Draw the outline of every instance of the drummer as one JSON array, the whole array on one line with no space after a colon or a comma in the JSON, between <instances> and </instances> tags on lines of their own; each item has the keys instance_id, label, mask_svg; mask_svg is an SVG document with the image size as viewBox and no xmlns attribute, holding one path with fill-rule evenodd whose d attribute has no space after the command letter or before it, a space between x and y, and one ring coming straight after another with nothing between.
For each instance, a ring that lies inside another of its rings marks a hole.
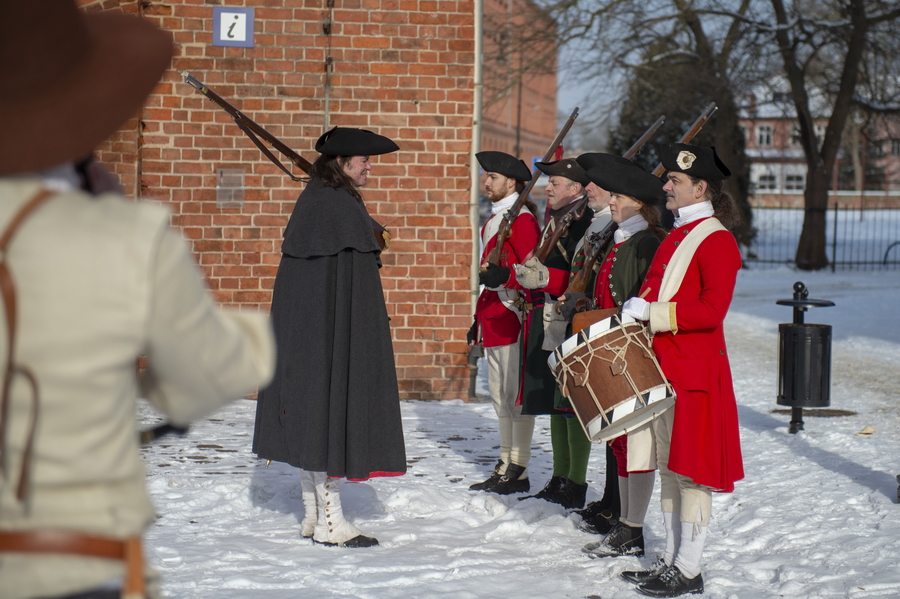
<instances>
[{"instance_id":1,"label":"drummer","mask_svg":"<svg viewBox=\"0 0 900 599\"><path fill-rule=\"evenodd\" d=\"M626 299L637 295L655 253L666 233L661 226L661 209L665 200L661 181L636 163L619 159L588 170L587 175L593 184L610 194L609 205L612 219L618 226L614 234L613 245L600 262L599 272L589 288L598 309L621 308ZM644 548L642 528L651 497L655 478L653 469L628 472L626 450L629 443L629 435L622 435L609 442L616 457L621 516L603 541L588 544L582 549L592 557L607 557L623 555L642 555ZM569 293L563 304L563 313L570 318L578 297Z\"/></svg>"},{"instance_id":2,"label":"drummer","mask_svg":"<svg viewBox=\"0 0 900 599\"><path fill-rule=\"evenodd\" d=\"M651 423L661 481L661 502L666 532L666 551L649 570L625 572L621 576L634 583L642 594L657 597L673 597L688 593L703 593L700 563L710 521L712 492L733 492L735 481L744 478L736 403L722 325L731 301L741 258L734 236L727 230L738 222L736 202L723 189L723 181L731 175L713 148L682 144L660 146L661 161L667 170L666 207L676 215L673 229L662 243L653 260L638 297L630 299L623 304L623 313L648 322L654 336L653 347L665 376L672 383L677 396L676 405Z\"/></svg>"}]
</instances>

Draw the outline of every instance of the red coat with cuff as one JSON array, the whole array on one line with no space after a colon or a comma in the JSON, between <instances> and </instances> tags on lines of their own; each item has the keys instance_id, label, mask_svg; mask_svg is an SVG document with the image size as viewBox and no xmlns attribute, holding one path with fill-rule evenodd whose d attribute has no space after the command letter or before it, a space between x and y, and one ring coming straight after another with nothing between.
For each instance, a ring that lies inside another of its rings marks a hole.
<instances>
[{"instance_id":1,"label":"red coat with cuff","mask_svg":"<svg viewBox=\"0 0 900 599\"><path fill-rule=\"evenodd\" d=\"M673 385L677 394L668 468L673 472L689 477L695 482L723 492L733 492L734 482L744 477L736 402L722 324L732 300L737 274L743 262L733 234L721 230L712 233L700 244L692 258L679 289L670 299L669 314L672 319L671 331L658 331L654 337L653 346L665 376ZM656 303L665 269L680 242L705 218L671 231L658 250L647 274L641 293L649 289L645 299Z\"/></svg>"},{"instance_id":2,"label":"red coat with cuff","mask_svg":"<svg viewBox=\"0 0 900 599\"><path fill-rule=\"evenodd\" d=\"M512 344L517 342L521 331L521 320L518 313L508 308L501 299L498 290L484 288L477 300L475 318L478 323L479 339L485 348ZM511 288L515 285L515 274L511 267L515 264L521 264L538 243L540 232L536 218L527 210L523 210L513 222L509 235L500 254L499 266L511 268L510 281L506 285ZM483 263L495 246L498 238L495 234L486 244L482 256ZM492 218L503 218L503 213L492 216ZM482 236L487 223L482 229Z\"/></svg>"}]
</instances>

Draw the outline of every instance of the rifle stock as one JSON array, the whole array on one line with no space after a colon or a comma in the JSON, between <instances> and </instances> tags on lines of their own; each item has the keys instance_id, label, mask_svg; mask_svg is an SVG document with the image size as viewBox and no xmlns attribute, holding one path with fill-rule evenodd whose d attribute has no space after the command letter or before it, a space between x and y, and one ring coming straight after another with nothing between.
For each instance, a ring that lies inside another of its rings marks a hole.
<instances>
[{"instance_id":1,"label":"rifle stock","mask_svg":"<svg viewBox=\"0 0 900 599\"><path fill-rule=\"evenodd\" d=\"M588 198L586 194L577 203L570 204L559 211L553 217L556 223L553 234L543 241L535 252L537 259L543 264L558 241L568 230L572 221L580 219L584 213ZM666 116L662 115L632 146L622 157L629 159L636 155L645 144L663 124Z\"/></svg>"},{"instance_id":2,"label":"rifle stock","mask_svg":"<svg viewBox=\"0 0 900 599\"><path fill-rule=\"evenodd\" d=\"M287 174L294 181L302 181L306 178L295 176L261 143L260 138L286 157L299 169L308 174L312 164L283 142L247 116L186 71L181 71L184 81L228 113L239 127L263 153L274 164ZM387 250L391 240L391 234L387 229L370 216L374 237L382 251Z\"/></svg>"},{"instance_id":3,"label":"rifle stock","mask_svg":"<svg viewBox=\"0 0 900 599\"><path fill-rule=\"evenodd\" d=\"M592 234L584 245L585 255L585 260L581 269L572 277L566 290L566 293L584 293L590 278L594 263L605 247L607 246L618 226L616 222L611 220L600 232Z\"/></svg>"},{"instance_id":4,"label":"rifle stock","mask_svg":"<svg viewBox=\"0 0 900 599\"><path fill-rule=\"evenodd\" d=\"M304 179L294 175L289 171L260 143L258 137L263 140L286 157L297 167L305 173L309 172L311 163L228 102L186 71L181 71L184 81L228 113L239 127L273 163L280 167L292 180L299 181Z\"/></svg>"},{"instance_id":5,"label":"rifle stock","mask_svg":"<svg viewBox=\"0 0 900 599\"><path fill-rule=\"evenodd\" d=\"M499 265L501 249L510 235L512 223L518 215L539 177L536 168L530 180L511 208L505 214L498 230L496 244L484 262ZM578 115L579 109L576 107L550 146L542 161L547 162L551 159L573 124Z\"/></svg>"},{"instance_id":6,"label":"rifle stock","mask_svg":"<svg viewBox=\"0 0 900 599\"><path fill-rule=\"evenodd\" d=\"M711 102L704 110L684 135L679 139L677 143L687 143L692 140L701 129L707 120L716 112L717 108L715 102ZM663 173L665 169L661 162L659 163L653 172L654 176L660 177Z\"/></svg>"}]
</instances>

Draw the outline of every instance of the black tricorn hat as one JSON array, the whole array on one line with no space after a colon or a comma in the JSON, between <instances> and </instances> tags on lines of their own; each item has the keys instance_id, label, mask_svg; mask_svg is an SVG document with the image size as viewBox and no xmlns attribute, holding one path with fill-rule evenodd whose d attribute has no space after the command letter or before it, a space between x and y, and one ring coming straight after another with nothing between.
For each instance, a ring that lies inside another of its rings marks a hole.
<instances>
[{"instance_id":1,"label":"black tricorn hat","mask_svg":"<svg viewBox=\"0 0 900 599\"><path fill-rule=\"evenodd\" d=\"M563 159L552 162L535 162L536 168L549 176L562 176L578 183L584 186L590 182L583 167L574 159Z\"/></svg>"},{"instance_id":2,"label":"black tricorn hat","mask_svg":"<svg viewBox=\"0 0 900 599\"><path fill-rule=\"evenodd\" d=\"M719 158L714 147L705 147L679 143L658 145L658 150L663 166L669 171L682 172L696 178L709 181L722 180L729 178L731 174L730 170Z\"/></svg>"},{"instance_id":3,"label":"black tricorn hat","mask_svg":"<svg viewBox=\"0 0 900 599\"><path fill-rule=\"evenodd\" d=\"M663 183L659 178L648 172L639 164L631 161L626 164L615 160L603 166L593 167L587 171L587 175L592 182L608 192L630 196L646 204L661 207L665 205L666 198L663 189Z\"/></svg>"},{"instance_id":4,"label":"black tricorn hat","mask_svg":"<svg viewBox=\"0 0 900 599\"><path fill-rule=\"evenodd\" d=\"M523 161L503 152L497 151L484 151L475 154L476 158L483 169L487 172L495 172L512 179L525 182L532 180L532 173Z\"/></svg>"},{"instance_id":5,"label":"black tricorn hat","mask_svg":"<svg viewBox=\"0 0 900 599\"><path fill-rule=\"evenodd\" d=\"M592 152L580 155L574 160L586 171L598 167L606 167L613 164L619 164L625 166L638 164L622 156L605 153Z\"/></svg>"},{"instance_id":6,"label":"black tricorn hat","mask_svg":"<svg viewBox=\"0 0 900 599\"><path fill-rule=\"evenodd\" d=\"M367 156L387 154L399 150L397 144L388 138L367 130L342 127L334 127L318 138L315 145L315 150L327 156Z\"/></svg>"}]
</instances>

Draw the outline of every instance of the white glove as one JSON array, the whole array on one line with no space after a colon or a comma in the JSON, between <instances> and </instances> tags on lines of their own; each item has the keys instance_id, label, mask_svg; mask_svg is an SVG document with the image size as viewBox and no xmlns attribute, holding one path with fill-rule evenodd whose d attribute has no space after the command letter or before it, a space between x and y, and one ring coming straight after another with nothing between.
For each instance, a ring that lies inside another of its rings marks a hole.
<instances>
[{"instance_id":1,"label":"white glove","mask_svg":"<svg viewBox=\"0 0 900 599\"><path fill-rule=\"evenodd\" d=\"M523 288L532 289L539 289L545 287L549 284L549 270L536 257L532 257L523 264L513 265L516 272L516 280Z\"/></svg>"},{"instance_id":2,"label":"white glove","mask_svg":"<svg viewBox=\"0 0 900 599\"><path fill-rule=\"evenodd\" d=\"M639 297L634 297L627 300L622 307L622 312L638 320L645 321L649 320L650 316L650 303Z\"/></svg>"}]
</instances>

